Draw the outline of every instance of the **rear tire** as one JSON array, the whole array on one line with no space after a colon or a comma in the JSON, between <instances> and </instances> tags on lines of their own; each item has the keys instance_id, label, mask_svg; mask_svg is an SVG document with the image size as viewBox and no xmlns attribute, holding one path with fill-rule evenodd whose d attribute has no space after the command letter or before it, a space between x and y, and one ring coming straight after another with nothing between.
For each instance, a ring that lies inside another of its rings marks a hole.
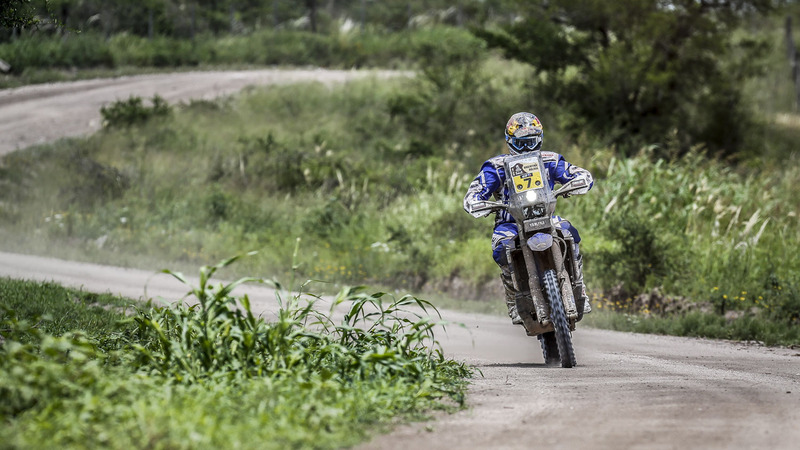
<instances>
[{"instance_id":1,"label":"rear tire","mask_svg":"<svg viewBox=\"0 0 800 450\"><path fill-rule=\"evenodd\" d=\"M553 333L555 338L562 367L566 368L570 368L576 365L576 362L571 337L569 325L565 312L555 272L554 270L549 270L544 273L544 285L546 294L549 300L551 311L551 320L555 329Z\"/></svg>"}]
</instances>

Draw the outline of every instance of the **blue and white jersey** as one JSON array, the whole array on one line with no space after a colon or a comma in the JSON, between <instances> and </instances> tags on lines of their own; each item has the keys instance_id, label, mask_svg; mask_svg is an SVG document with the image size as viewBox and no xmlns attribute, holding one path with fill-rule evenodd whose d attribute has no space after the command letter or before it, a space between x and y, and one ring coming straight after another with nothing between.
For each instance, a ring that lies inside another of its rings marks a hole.
<instances>
[{"instance_id":1,"label":"blue and white jersey","mask_svg":"<svg viewBox=\"0 0 800 450\"><path fill-rule=\"evenodd\" d=\"M489 211L471 212L471 206L475 203L488 200L492 198L508 203L508 189L505 182L506 176L503 165L505 158L511 155L500 155L489 159L482 166L480 172L470 185L464 200L464 210L476 217L482 217L488 215ZM554 188L556 182L563 184L581 177L587 181L588 187L571 193L574 194L585 194L593 187L593 178L589 171L569 163L559 153L542 151L541 156L548 173L549 188ZM506 210L497 212L495 226L507 223L515 223L514 219Z\"/></svg>"}]
</instances>

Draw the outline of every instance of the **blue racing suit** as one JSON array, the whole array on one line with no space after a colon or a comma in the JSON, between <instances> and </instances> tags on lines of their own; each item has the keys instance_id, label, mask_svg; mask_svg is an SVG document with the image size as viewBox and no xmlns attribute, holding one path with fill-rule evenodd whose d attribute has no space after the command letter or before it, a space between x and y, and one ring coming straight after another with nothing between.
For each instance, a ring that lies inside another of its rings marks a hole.
<instances>
[{"instance_id":1,"label":"blue racing suit","mask_svg":"<svg viewBox=\"0 0 800 450\"><path fill-rule=\"evenodd\" d=\"M480 172L470 185L464 200L464 209L475 217L482 217L488 215L489 211L471 212L471 206L475 203L488 200L493 197L506 203L508 199L508 189L505 182L506 176L503 165L505 158L511 155L500 155L489 159L482 166ZM572 192L572 194L585 194L593 187L593 178L589 171L569 163L558 153L542 151L541 156L548 173L550 188L554 188L556 182L563 184L578 178L584 178L588 184L587 188ZM517 226L513 217L505 209L496 213L495 227L492 238L493 259L503 268L508 265L505 248L510 239L516 238L518 231ZM564 219L554 215L559 227L570 231L576 244L581 241L577 229Z\"/></svg>"}]
</instances>

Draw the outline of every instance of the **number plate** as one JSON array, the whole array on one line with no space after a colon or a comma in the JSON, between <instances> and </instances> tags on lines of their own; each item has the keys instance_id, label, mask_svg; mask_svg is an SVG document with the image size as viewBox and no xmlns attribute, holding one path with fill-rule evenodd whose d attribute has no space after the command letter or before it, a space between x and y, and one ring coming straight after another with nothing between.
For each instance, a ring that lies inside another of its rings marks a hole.
<instances>
[{"instance_id":1,"label":"number plate","mask_svg":"<svg viewBox=\"0 0 800 450\"><path fill-rule=\"evenodd\" d=\"M516 194L530 190L544 187L542 175L538 161L522 161L513 165L511 168L511 174L514 187Z\"/></svg>"},{"instance_id":2,"label":"number plate","mask_svg":"<svg viewBox=\"0 0 800 450\"><path fill-rule=\"evenodd\" d=\"M524 231L528 232L529 231L535 231L540 230L551 227L551 218L547 217L539 219L532 220L528 220L524 222Z\"/></svg>"}]
</instances>

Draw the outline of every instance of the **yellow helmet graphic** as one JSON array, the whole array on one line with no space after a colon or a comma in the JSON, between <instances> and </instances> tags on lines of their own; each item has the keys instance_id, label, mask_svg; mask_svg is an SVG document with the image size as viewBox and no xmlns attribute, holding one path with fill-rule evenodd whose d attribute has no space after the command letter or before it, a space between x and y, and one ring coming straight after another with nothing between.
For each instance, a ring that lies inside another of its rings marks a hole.
<instances>
[{"instance_id":1,"label":"yellow helmet graphic","mask_svg":"<svg viewBox=\"0 0 800 450\"><path fill-rule=\"evenodd\" d=\"M527 112L520 112L511 116L505 128L505 140L510 150L513 154L517 154L540 149L543 138L543 128L540 120L534 114Z\"/></svg>"}]
</instances>

